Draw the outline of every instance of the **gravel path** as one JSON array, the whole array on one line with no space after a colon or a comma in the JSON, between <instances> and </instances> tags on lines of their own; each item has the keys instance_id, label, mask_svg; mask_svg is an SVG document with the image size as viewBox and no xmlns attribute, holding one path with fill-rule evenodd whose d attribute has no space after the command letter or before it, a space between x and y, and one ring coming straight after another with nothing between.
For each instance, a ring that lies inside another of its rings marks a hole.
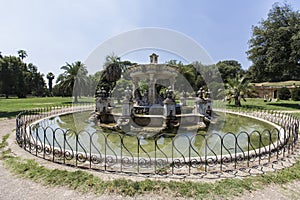
<instances>
[{"instance_id":1,"label":"gravel path","mask_svg":"<svg viewBox=\"0 0 300 200\"><path fill-rule=\"evenodd\" d=\"M299 189L300 183L299 181L295 181L297 182L292 182L281 186L273 185L271 185L261 190L256 191L249 193L251 192L246 192L242 194L242 196L234 198L236 200L246 200L251 199L255 200L259 199L264 200L288 200L293 199L291 200L296 200L300 199L300 193Z\"/></svg>"},{"instance_id":2,"label":"gravel path","mask_svg":"<svg viewBox=\"0 0 300 200\"><path fill-rule=\"evenodd\" d=\"M74 190L72 190L62 187L47 187L29 180L17 177L11 174L3 165L3 161L0 159L0 200L36 200L44 199L45 200L66 200L64 199L73 200L77 200L114 199L120 199L124 200L135 199L170 199L170 196L149 194L150 195L143 195L135 197L123 197L119 195L107 195L97 196L93 194L81 194ZM264 189L252 192L246 192L237 197L231 199L239 200L258 199L266 199L274 200L281 199L285 200L290 199L300 199L300 192L298 189L300 185L300 181L284 184L283 186L273 185L265 187ZM57 165L34 157L24 151L17 146L14 141L15 137L14 138L15 119L10 120L0 120L0 138L2 141L2 136L10 132L11 134L8 140L9 146L14 154L21 156L31 157L41 163L42 162L50 168L57 168ZM73 168L68 170L75 170Z\"/></svg>"}]
</instances>

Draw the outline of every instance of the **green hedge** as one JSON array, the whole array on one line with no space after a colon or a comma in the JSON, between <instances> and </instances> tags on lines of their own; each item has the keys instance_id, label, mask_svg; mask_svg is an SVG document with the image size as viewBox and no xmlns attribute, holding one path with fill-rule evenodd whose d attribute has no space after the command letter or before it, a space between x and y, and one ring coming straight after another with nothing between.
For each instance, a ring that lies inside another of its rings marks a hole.
<instances>
[{"instance_id":1,"label":"green hedge","mask_svg":"<svg viewBox=\"0 0 300 200\"><path fill-rule=\"evenodd\" d=\"M296 101L300 101L300 87L296 87L298 88L293 89L291 96L292 100Z\"/></svg>"},{"instance_id":2,"label":"green hedge","mask_svg":"<svg viewBox=\"0 0 300 200\"><path fill-rule=\"evenodd\" d=\"M289 90L290 89L288 89L285 87L281 88L278 90L278 98L281 100L289 100L291 98L291 94Z\"/></svg>"}]
</instances>

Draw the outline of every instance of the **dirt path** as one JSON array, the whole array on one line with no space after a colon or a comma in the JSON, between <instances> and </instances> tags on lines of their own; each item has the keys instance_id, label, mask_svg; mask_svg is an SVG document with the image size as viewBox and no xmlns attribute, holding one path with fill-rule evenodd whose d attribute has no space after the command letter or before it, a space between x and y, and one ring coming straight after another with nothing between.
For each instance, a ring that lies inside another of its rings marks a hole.
<instances>
[{"instance_id":1,"label":"dirt path","mask_svg":"<svg viewBox=\"0 0 300 200\"><path fill-rule=\"evenodd\" d=\"M242 194L242 196L234 198L236 200L246 200L251 199L255 200L259 199L264 200L296 200L300 199L300 190L299 192L300 181L296 181L296 182L289 183L281 186L275 185L271 185L264 188L264 189L252 192L246 192Z\"/></svg>"},{"instance_id":2,"label":"dirt path","mask_svg":"<svg viewBox=\"0 0 300 200\"><path fill-rule=\"evenodd\" d=\"M36 200L40 199L47 200L54 200L52 199L61 200L67 199L70 200L80 200L109 199L120 199L124 200L128 199L167 199L172 197L162 195L158 196L158 195L149 194L131 198L132 197L123 197L119 195L107 195L97 196L93 194L81 194L76 191L61 187L50 188L34 182L30 180L19 178L11 174L3 165L3 161L0 159L0 200L30 200ZM298 189L300 185L300 181L290 183L282 186L272 185L260 190L252 192L248 192L241 194L241 196L233 198L237 200L260 199L268 199L272 200L283 199L300 199L300 192ZM0 139L4 134L11 133L8 141L9 145L13 152L15 154L20 156L25 155L26 157L31 155L27 153L21 149L15 144L14 139L14 134L13 130L15 127L15 120L14 119L10 120L0 120ZM53 168L56 168L55 164L47 162L50 166L51 164ZM44 162L39 159L38 161ZM33 160L35 158L32 155Z\"/></svg>"}]
</instances>

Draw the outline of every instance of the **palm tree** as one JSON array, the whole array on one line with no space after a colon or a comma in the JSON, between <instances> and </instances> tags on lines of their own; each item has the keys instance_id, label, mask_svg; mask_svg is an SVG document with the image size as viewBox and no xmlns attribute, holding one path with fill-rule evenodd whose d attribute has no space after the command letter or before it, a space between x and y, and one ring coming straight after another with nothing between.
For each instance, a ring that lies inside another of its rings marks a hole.
<instances>
[{"instance_id":1,"label":"palm tree","mask_svg":"<svg viewBox=\"0 0 300 200\"><path fill-rule=\"evenodd\" d=\"M23 61L23 59L27 57L27 54L25 50L20 50L19 49L18 54L22 61Z\"/></svg>"},{"instance_id":2,"label":"palm tree","mask_svg":"<svg viewBox=\"0 0 300 200\"><path fill-rule=\"evenodd\" d=\"M114 83L121 78L123 65L122 64L120 58L121 57L118 57L113 54L111 55L106 56L106 61L104 65L106 69L107 72L106 75L107 80Z\"/></svg>"},{"instance_id":3,"label":"palm tree","mask_svg":"<svg viewBox=\"0 0 300 200\"><path fill-rule=\"evenodd\" d=\"M48 82L49 92L52 97L52 82L55 77L53 73L51 72L50 71L47 75Z\"/></svg>"},{"instance_id":4,"label":"palm tree","mask_svg":"<svg viewBox=\"0 0 300 200\"><path fill-rule=\"evenodd\" d=\"M111 55L106 56L106 61L104 64L105 69L102 73L100 80L100 85L108 87L107 89L112 91L115 86L117 81L121 78L122 74L122 72L125 72L127 68L127 66L134 65L129 61L121 61L120 57L117 56L113 54Z\"/></svg>"},{"instance_id":5,"label":"palm tree","mask_svg":"<svg viewBox=\"0 0 300 200\"><path fill-rule=\"evenodd\" d=\"M76 62L71 64L67 63L66 64L66 65L61 67L62 70L65 70L64 73L59 75L57 81L57 82L64 91L69 91L73 89L74 100L74 104L78 102L78 96L82 94L82 90L87 84L87 70L84 64L79 61Z\"/></svg>"},{"instance_id":6,"label":"palm tree","mask_svg":"<svg viewBox=\"0 0 300 200\"><path fill-rule=\"evenodd\" d=\"M255 94L251 85L249 85L249 81L244 77L239 77L237 76L236 78L226 80L228 81L226 85L226 98L231 104L231 100L234 99L235 105L236 106L241 106L241 104L240 100L242 99L245 101L246 101L245 97L248 95L252 95Z\"/></svg>"}]
</instances>

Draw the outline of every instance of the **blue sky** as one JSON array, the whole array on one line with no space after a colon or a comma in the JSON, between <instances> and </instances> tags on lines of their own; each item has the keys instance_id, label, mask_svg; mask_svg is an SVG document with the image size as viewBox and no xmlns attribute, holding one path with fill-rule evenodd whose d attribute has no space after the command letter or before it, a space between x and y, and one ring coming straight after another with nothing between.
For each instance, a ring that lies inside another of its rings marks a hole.
<instances>
[{"instance_id":1,"label":"blue sky","mask_svg":"<svg viewBox=\"0 0 300 200\"><path fill-rule=\"evenodd\" d=\"M215 62L222 60L231 59L239 61L246 70L251 64L245 52L249 48L247 43L251 36L251 25L257 25L260 20L266 18L268 12L276 1L266 0L198 0L193 1L165 0L102 0L98 1L60 0L49 1L31 0L24 1L18 0L0 0L1 6L0 50L3 55L16 55L19 49L25 49L29 55L26 61L34 63L42 73L46 74L50 71L57 75L62 72L59 68L67 62L84 61L96 47L111 37L130 30L146 27L155 27L171 29L182 33L192 38L204 47ZM286 2L292 5L294 10L300 10L300 0L287 0Z\"/></svg>"}]
</instances>

